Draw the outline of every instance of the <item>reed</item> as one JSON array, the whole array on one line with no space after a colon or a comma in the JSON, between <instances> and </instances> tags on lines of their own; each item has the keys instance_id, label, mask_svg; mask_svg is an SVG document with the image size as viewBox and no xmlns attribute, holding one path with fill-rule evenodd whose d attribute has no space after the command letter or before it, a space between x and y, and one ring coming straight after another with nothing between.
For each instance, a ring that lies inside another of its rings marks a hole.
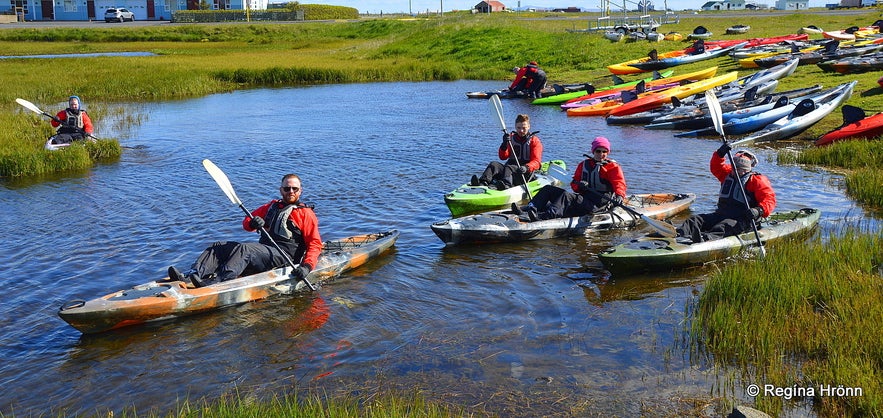
<instances>
[{"instance_id":1,"label":"reed","mask_svg":"<svg viewBox=\"0 0 883 418\"><path fill-rule=\"evenodd\" d=\"M765 259L731 264L709 280L692 310L694 314L691 332L695 347L702 346L714 354L716 361L742 368L742 384L770 384L782 388L795 387L815 389L815 396L795 400L811 401L814 409L822 416L877 416L883 405L883 350L879 343L883 338L883 329L878 325L883 318L879 303L883 293L880 283L883 266L883 239L879 234L850 228L827 242L791 240L777 244ZM758 407L769 412L781 411L784 405L783 396L769 396L762 393L756 398ZM826 385L863 389L863 396L823 396L819 390Z\"/></svg>"}]
</instances>

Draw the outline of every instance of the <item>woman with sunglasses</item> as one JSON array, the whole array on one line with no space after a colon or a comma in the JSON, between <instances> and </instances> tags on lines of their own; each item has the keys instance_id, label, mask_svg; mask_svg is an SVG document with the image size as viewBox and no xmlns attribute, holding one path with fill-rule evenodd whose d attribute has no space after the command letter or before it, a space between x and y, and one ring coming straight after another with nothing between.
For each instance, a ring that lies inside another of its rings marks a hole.
<instances>
[{"instance_id":1,"label":"woman with sunglasses","mask_svg":"<svg viewBox=\"0 0 883 418\"><path fill-rule=\"evenodd\" d=\"M301 280L315 267L323 246L318 227L318 220L311 205L303 204L300 200L302 190L300 178L294 174L287 174L282 178L280 189L281 199L275 199L251 212L251 216L245 217L242 222L243 229L250 232L264 228L269 234L262 234L259 242L240 243L236 242L217 242L205 250L191 267L191 271L185 276L173 266L169 267L169 277L173 280L189 281L196 287L202 287L215 283L234 279L238 277L270 270L287 264L285 257L269 239L268 235L293 260L300 263L291 276L296 280Z\"/></svg>"}]
</instances>

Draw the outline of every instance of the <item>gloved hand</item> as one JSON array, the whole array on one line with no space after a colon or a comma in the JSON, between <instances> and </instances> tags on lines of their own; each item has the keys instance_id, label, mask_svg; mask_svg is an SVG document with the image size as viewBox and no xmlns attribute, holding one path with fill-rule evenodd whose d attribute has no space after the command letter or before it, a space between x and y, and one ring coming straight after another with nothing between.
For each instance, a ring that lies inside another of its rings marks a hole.
<instances>
[{"instance_id":1,"label":"gloved hand","mask_svg":"<svg viewBox=\"0 0 883 418\"><path fill-rule=\"evenodd\" d=\"M511 137L510 133L506 132L507 133L504 133L502 138L504 143L507 142L511 141Z\"/></svg>"},{"instance_id":2,"label":"gloved hand","mask_svg":"<svg viewBox=\"0 0 883 418\"><path fill-rule=\"evenodd\" d=\"M312 269L309 266L304 264L300 264L292 273L292 277L298 280L302 280L310 273Z\"/></svg>"},{"instance_id":3,"label":"gloved hand","mask_svg":"<svg viewBox=\"0 0 883 418\"><path fill-rule=\"evenodd\" d=\"M516 168L515 172L519 174L527 174L529 170L527 167L522 165Z\"/></svg>"},{"instance_id":4,"label":"gloved hand","mask_svg":"<svg viewBox=\"0 0 883 418\"><path fill-rule=\"evenodd\" d=\"M254 229L258 230L264 227L265 223L265 222L261 217L257 216L253 216L249 223L249 226Z\"/></svg>"},{"instance_id":5,"label":"gloved hand","mask_svg":"<svg viewBox=\"0 0 883 418\"><path fill-rule=\"evenodd\" d=\"M613 204L619 206L619 205L623 205L623 197L617 194L614 194L611 199L610 199Z\"/></svg>"},{"instance_id":6,"label":"gloved hand","mask_svg":"<svg viewBox=\"0 0 883 418\"><path fill-rule=\"evenodd\" d=\"M759 207L753 207L755 208L751 208L746 211L745 216L746 220L755 220L760 219L763 215L763 209Z\"/></svg>"},{"instance_id":7,"label":"gloved hand","mask_svg":"<svg viewBox=\"0 0 883 418\"><path fill-rule=\"evenodd\" d=\"M63 124L63 121L56 116L51 116L52 120L59 124Z\"/></svg>"},{"instance_id":8,"label":"gloved hand","mask_svg":"<svg viewBox=\"0 0 883 418\"><path fill-rule=\"evenodd\" d=\"M578 191L583 192L585 192L589 190L589 183L586 181L580 181L578 185Z\"/></svg>"},{"instance_id":9,"label":"gloved hand","mask_svg":"<svg viewBox=\"0 0 883 418\"><path fill-rule=\"evenodd\" d=\"M718 149L716 152L718 156L722 158L726 157L727 153L732 149L729 143L728 142L724 142Z\"/></svg>"}]
</instances>

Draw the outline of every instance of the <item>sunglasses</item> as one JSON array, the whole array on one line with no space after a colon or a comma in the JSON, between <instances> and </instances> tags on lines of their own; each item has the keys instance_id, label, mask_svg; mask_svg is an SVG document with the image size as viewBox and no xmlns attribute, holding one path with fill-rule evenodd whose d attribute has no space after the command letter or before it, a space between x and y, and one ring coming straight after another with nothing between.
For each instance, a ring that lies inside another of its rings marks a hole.
<instances>
[{"instance_id":1,"label":"sunglasses","mask_svg":"<svg viewBox=\"0 0 883 418\"><path fill-rule=\"evenodd\" d=\"M280 189L285 192L296 192L300 191L300 187L293 187L284 186L280 187Z\"/></svg>"}]
</instances>

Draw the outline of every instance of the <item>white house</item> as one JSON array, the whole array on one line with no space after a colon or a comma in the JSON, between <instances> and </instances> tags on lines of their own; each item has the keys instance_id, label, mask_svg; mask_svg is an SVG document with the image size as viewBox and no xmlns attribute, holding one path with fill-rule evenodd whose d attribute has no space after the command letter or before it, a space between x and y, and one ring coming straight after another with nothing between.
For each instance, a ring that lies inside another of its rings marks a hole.
<instances>
[{"instance_id":1,"label":"white house","mask_svg":"<svg viewBox=\"0 0 883 418\"><path fill-rule=\"evenodd\" d=\"M746 0L722 0L720 1L709 1L704 4L699 8L702 10L706 10L710 11L717 10L744 10L746 7Z\"/></svg>"},{"instance_id":2,"label":"white house","mask_svg":"<svg viewBox=\"0 0 883 418\"><path fill-rule=\"evenodd\" d=\"M809 7L809 0L777 0L775 4L775 8L779 10L807 10Z\"/></svg>"}]
</instances>

